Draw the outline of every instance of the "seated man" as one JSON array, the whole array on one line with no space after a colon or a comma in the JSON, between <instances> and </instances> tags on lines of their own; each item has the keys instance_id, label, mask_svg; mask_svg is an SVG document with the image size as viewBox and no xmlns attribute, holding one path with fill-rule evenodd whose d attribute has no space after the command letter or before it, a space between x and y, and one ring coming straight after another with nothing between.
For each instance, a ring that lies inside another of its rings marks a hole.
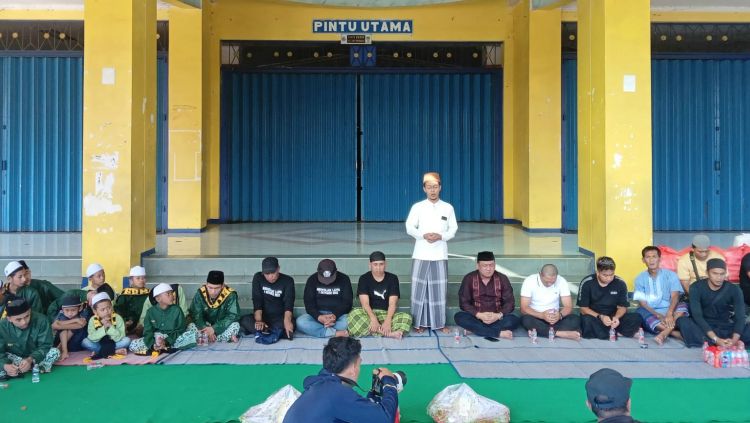
<instances>
[{"instance_id":1,"label":"seated man","mask_svg":"<svg viewBox=\"0 0 750 423\"><path fill-rule=\"evenodd\" d=\"M635 291L632 299L639 301L640 305L636 311L640 315L647 330L656 334L655 340L660 346L670 335L681 340L680 332L674 331L676 319L688 314L687 304L678 300L684 291L676 274L670 270L660 268L661 251L655 246L648 246L642 249L642 259L648 269L640 274L635 278Z\"/></svg>"},{"instance_id":2,"label":"seated man","mask_svg":"<svg viewBox=\"0 0 750 423\"><path fill-rule=\"evenodd\" d=\"M25 299L19 298L6 303L5 308L7 318L0 319L0 360L2 364L0 371L0 381L8 378L21 377L25 373L31 371L34 365L38 365L41 372L50 372L53 364L60 356L59 350L52 347L53 338L49 322L43 314L32 311L30 306Z\"/></svg>"},{"instance_id":3,"label":"seated man","mask_svg":"<svg viewBox=\"0 0 750 423\"><path fill-rule=\"evenodd\" d=\"M2 297L5 303L14 299L22 298L26 300L32 310L40 314L46 312L42 308L42 302L37 291L33 288L28 286L27 274L21 263L17 261L11 261L6 266L4 270L6 278L5 284L0 286L0 297Z\"/></svg>"},{"instance_id":4,"label":"seated man","mask_svg":"<svg viewBox=\"0 0 750 423\"><path fill-rule=\"evenodd\" d=\"M255 334L259 332L269 332L276 341L279 337L292 340L294 330L293 315L295 296L294 279L286 274L281 273L277 257L267 257L262 261L261 272L256 272L252 280L252 298L254 309L253 315L245 315L240 318L240 325L246 335Z\"/></svg>"},{"instance_id":5,"label":"seated man","mask_svg":"<svg viewBox=\"0 0 750 423\"><path fill-rule=\"evenodd\" d=\"M706 339L713 344L724 348L734 346L741 339L743 343L750 344L750 324L745 322L745 306L740 289L735 284L725 282L726 274L726 263L720 259L710 259L707 263L708 279L702 279L692 285L690 296L691 317L683 316L676 321L687 347L700 347Z\"/></svg>"},{"instance_id":6,"label":"seated man","mask_svg":"<svg viewBox=\"0 0 750 423\"><path fill-rule=\"evenodd\" d=\"M579 286L579 290L577 303L580 309L582 334L583 338L593 338L607 340L609 336L610 329L615 329L619 333L627 337L633 337L641 326L641 318L637 313L627 313L629 304L627 296L627 285L622 279L615 275L615 263L612 258L604 256L597 259L595 273L584 278Z\"/></svg>"},{"instance_id":7,"label":"seated man","mask_svg":"<svg viewBox=\"0 0 750 423\"><path fill-rule=\"evenodd\" d=\"M349 315L348 322L350 336L360 337L369 335L384 336L399 339L410 330L412 319L410 313L397 312L398 302L400 296L399 281L396 275L386 271L386 255L378 250L370 254L369 271L359 278L357 293L362 307L353 309Z\"/></svg>"},{"instance_id":8,"label":"seated man","mask_svg":"<svg viewBox=\"0 0 750 423\"><path fill-rule=\"evenodd\" d=\"M598 422L619 423L627 423L638 422L630 416L631 408L630 390L632 385L632 381L613 369L603 368L592 374L586 383L585 387L587 396L586 406L596 415Z\"/></svg>"},{"instance_id":9,"label":"seated man","mask_svg":"<svg viewBox=\"0 0 750 423\"><path fill-rule=\"evenodd\" d=\"M690 285L700 279L707 278L706 267L707 261L712 258L725 259L722 255L710 249L710 240L708 236L704 234L698 234L693 237L691 251L679 258L677 265L677 274L685 294L689 293Z\"/></svg>"},{"instance_id":10,"label":"seated man","mask_svg":"<svg viewBox=\"0 0 750 423\"><path fill-rule=\"evenodd\" d=\"M480 336L513 339L513 330L519 325L520 319L512 313L515 307L515 303L513 291L507 276L495 270L495 258L493 253L489 251L484 251L477 254L477 270L465 275L459 289L459 302L461 310L454 315L454 319L457 325Z\"/></svg>"},{"instance_id":11,"label":"seated man","mask_svg":"<svg viewBox=\"0 0 750 423\"><path fill-rule=\"evenodd\" d=\"M378 368L376 373L383 385L382 397L376 398L370 393L366 399L357 394L353 388L358 387L357 380L360 374L361 360L361 345L359 340L346 337L334 337L329 340L323 351L323 367L317 375L307 377L304 381L304 393L291 405L284 418L283 423L337 423L341 422L374 423L393 423L396 419L398 407L398 395L397 380L388 368Z\"/></svg>"},{"instance_id":12,"label":"seated man","mask_svg":"<svg viewBox=\"0 0 750 423\"><path fill-rule=\"evenodd\" d=\"M348 322L348 313L352 310L353 296L351 282L347 275L338 271L334 261L329 259L319 261L318 272L310 276L306 283L304 294L304 304L307 313L297 317L297 327L306 334L319 337L348 336L347 326Z\"/></svg>"},{"instance_id":13,"label":"seated man","mask_svg":"<svg viewBox=\"0 0 750 423\"><path fill-rule=\"evenodd\" d=\"M545 264L538 274L531 275L524 280L521 289L521 322L526 330L535 329L539 336L547 337L551 328L556 336L569 339L579 340L581 336L580 317L572 312L572 301L568 283L565 278L559 275L556 266L552 264Z\"/></svg>"},{"instance_id":14,"label":"seated man","mask_svg":"<svg viewBox=\"0 0 750 423\"><path fill-rule=\"evenodd\" d=\"M18 260L18 261L26 271L26 286L29 286L37 291L40 299L43 312L46 312L51 303L63 296L64 291L53 284L50 281L37 279L33 279L31 270L24 260Z\"/></svg>"},{"instance_id":15,"label":"seated man","mask_svg":"<svg viewBox=\"0 0 750 423\"><path fill-rule=\"evenodd\" d=\"M240 312L237 292L224 284L224 272L212 269L208 274L205 284L199 288L193 299L189 312L193 322L201 333L206 334L209 344L217 341L228 342L236 342L240 327L238 321Z\"/></svg>"}]
</instances>

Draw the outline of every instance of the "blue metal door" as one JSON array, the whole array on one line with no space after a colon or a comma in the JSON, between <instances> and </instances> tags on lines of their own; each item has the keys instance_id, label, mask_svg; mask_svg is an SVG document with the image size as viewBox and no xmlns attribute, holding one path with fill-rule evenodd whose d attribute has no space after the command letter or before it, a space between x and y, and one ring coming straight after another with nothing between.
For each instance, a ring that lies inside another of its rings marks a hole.
<instances>
[{"instance_id":1,"label":"blue metal door","mask_svg":"<svg viewBox=\"0 0 750 423\"><path fill-rule=\"evenodd\" d=\"M81 231L82 153L82 95L83 57L26 57L2 56L0 63L0 231Z\"/></svg>"},{"instance_id":2,"label":"blue metal door","mask_svg":"<svg viewBox=\"0 0 750 423\"><path fill-rule=\"evenodd\" d=\"M352 221L356 219L356 75L336 73L258 73L224 70L222 74L221 199L221 220L226 221Z\"/></svg>"},{"instance_id":3,"label":"blue metal door","mask_svg":"<svg viewBox=\"0 0 750 423\"><path fill-rule=\"evenodd\" d=\"M502 75L495 73L400 73L386 74L362 74L362 221L401 221L405 219L412 204L424 198L421 183L422 173L435 170L441 174L443 185L441 197L453 205L459 220L474 221L496 221L502 219L501 124Z\"/></svg>"},{"instance_id":4,"label":"blue metal door","mask_svg":"<svg viewBox=\"0 0 750 423\"><path fill-rule=\"evenodd\" d=\"M750 60L746 59L670 58L653 58L652 63L652 84L653 220L654 230L669 231L691 231L750 230L750 168L746 163L750 150L747 141L750 137L750 88ZM577 223L571 212L577 203L577 135L575 125L577 119L576 76L576 60L566 60L563 64L563 138L564 200L563 221L566 229L577 228Z\"/></svg>"}]
</instances>

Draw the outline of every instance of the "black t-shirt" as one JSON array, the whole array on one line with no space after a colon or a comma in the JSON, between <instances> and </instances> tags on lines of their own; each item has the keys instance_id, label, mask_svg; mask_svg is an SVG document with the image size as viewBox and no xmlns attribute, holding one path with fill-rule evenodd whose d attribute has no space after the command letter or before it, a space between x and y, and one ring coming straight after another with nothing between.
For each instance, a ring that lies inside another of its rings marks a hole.
<instances>
[{"instance_id":1,"label":"black t-shirt","mask_svg":"<svg viewBox=\"0 0 750 423\"><path fill-rule=\"evenodd\" d=\"M368 295L369 299L369 304L372 309L388 310L389 300L390 296L400 297L399 284L398 277L394 274L385 271L384 279L380 282L377 282L372 275L372 272L367 272L360 277L358 282L357 295Z\"/></svg>"},{"instance_id":2,"label":"black t-shirt","mask_svg":"<svg viewBox=\"0 0 750 423\"><path fill-rule=\"evenodd\" d=\"M277 280L273 283L269 283L261 272L257 272L254 276L252 282L252 296L254 311L263 310L263 319L266 321L283 318L285 311L293 311L295 298L295 290L293 278L285 274L280 274Z\"/></svg>"},{"instance_id":3,"label":"black t-shirt","mask_svg":"<svg viewBox=\"0 0 750 423\"><path fill-rule=\"evenodd\" d=\"M616 313L617 306L628 307L629 305L627 297L628 292L626 283L617 276L606 286L602 287L596 278L596 274L592 274L582 280L579 289L577 304L580 307L588 307L598 313L611 317Z\"/></svg>"}]
</instances>

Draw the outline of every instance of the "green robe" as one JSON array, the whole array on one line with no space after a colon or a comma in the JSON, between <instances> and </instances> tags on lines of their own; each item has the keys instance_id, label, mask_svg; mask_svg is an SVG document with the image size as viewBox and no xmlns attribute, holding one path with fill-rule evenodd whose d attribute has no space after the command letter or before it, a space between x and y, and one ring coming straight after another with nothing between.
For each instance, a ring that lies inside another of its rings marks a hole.
<instances>
[{"instance_id":1,"label":"green robe","mask_svg":"<svg viewBox=\"0 0 750 423\"><path fill-rule=\"evenodd\" d=\"M150 308L147 313L144 322L144 343L148 348L152 348L155 342L154 334L157 332L167 335L166 341L167 345L172 346L180 335L186 330L186 321L183 313L179 306L173 304L163 310L159 305Z\"/></svg>"},{"instance_id":2,"label":"green robe","mask_svg":"<svg viewBox=\"0 0 750 423\"><path fill-rule=\"evenodd\" d=\"M19 329L7 319L0 320L0 359L2 359L4 364L9 364L12 362L8 357L6 353L11 353L22 358L31 356L36 363L41 363L45 358L52 346L53 340L52 332L49 323L43 314L36 313L32 310L29 326L23 330Z\"/></svg>"},{"instance_id":3,"label":"green robe","mask_svg":"<svg viewBox=\"0 0 750 423\"><path fill-rule=\"evenodd\" d=\"M12 294L10 291L6 291L4 299L0 307L2 307L0 314L1 317L5 317L5 313L4 306L6 302L10 300L13 296L16 298L24 298L28 302L30 306L32 311L43 315L45 310L42 309L42 303L39 295L36 289L32 288L28 286L24 286L19 289L16 294Z\"/></svg>"},{"instance_id":4,"label":"green robe","mask_svg":"<svg viewBox=\"0 0 750 423\"><path fill-rule=\"evenodd\" d=\"M193 321L200 331L209 325L213 327L216 335L220 335L233 323L238 321L240 312L237 293L232 289L226 286L213 302L208 299L208 294L205 286L202 286L194 296L190 309L190 315Z\"/></svg>"},{"instance_id":5,"label":"green robe","mask_svg":"<svg viewBox=\"0 0 750 423\"><path fill-rule=\"evenodd\" d=\"M149 290L146 288L125 288L117 298L114 304L115 311L123 317L126 321L130 321L137 324L140 319L143 309L144 303L148 298Z\"/></svg>"},{"instance_id":6,"label":"green robe","mask_svg":"<svg viewBox=\"0 0 750 423\"><path fill-rule=\"evenodd\" d=\"M87 291L82 289L72 289L64 292L60 297L56 299L50 304L46 310L47 317L50 323L54 321L56 317L61 310L62 299L67 296L71 296L79 298L82 303L86 303L87 297Z\"/></svg>"},{"instance_id":7,"label":"green robe","mask_svg":"<svg viewBox=\"0 0 750 423\"><path fill-rule=\"evenodd\" d=\"M182 285L177 284L172 284L173 289L175 285L177 285L177 303L185 316L188 316L189 312L188 306L185 299L184 291ZM143 308L139 320L139 325L144 325L145 316L149 309L155 305L150 300L144 301Z\"/></svg>"},{"instance_id":8,"label":"green robe","mask_svg":"<svg viewBox=\"0 0 750 423\"><path fill-rule=\"evenodd\" d=\"M52 302L64 295L64 291L59 288L50 282L46 280L32 279L29 286L35 289L39 295L41 302L42 310L46 311Z\"/></svg>"}]
</instances>

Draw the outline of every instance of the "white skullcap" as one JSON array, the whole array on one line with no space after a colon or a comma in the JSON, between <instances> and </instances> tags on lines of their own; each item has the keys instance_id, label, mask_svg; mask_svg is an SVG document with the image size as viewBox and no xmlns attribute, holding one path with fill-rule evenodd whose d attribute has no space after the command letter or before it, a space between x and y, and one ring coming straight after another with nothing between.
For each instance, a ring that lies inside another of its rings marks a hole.
<instances>
[{"instance_id":1,"label":"white skullcap","mask_svg":"<svg viewBox=\"0 0 750 423\"><path fill-rule=\"evenodd\" d=\"M111 299L107 293L105 292L102 292L95 294L91 301L91 306L93 307L99 302L107 300L107 301L111 301Z\"/></svg>"},{"instance_id":2,"label":"white skullcap","mask_svg":"<svg viewBox=\"0 0 750 423\"><path fill-rule=\"evenodd\" d=\"M103 270L103 268L100 264L96 263L91 263L87 268L86 273L86 277L89 278L96 273L102 270Z\"/></svg>"},{"instance_id":3,"label":"white skullcap","mask_svg":"<svg viewBox=\"0 0 750 423\"><path fill-rule=\"evenodd\" d=\"M18 270L23 267L18 261L10 261L6 266L4 270L4 273L6 277L10 276L10 275Z\"/></svg>"},{"instance_id":4,"label":"white skullcap","mask_svg":"<svg viewBox=\"0 0 750 423\"><path fill-rule=\"evenodd\" d=\"M153 297L155 298L159 295L163 293L168 292L173 290L171 286L169 284L163 283L159 283L153 290Z\"/></svg>"},{"instance_id":5,"label":"white skullcap","mask_svg":"<svg viewBox=\"0 0 750 423\"><path fill-rule=\"evenodd\" d=\"M146 277L146 272L144 267L140 266L135 266L130 269L130 271L129 276L134 277L142 276Z\"/></svg>"}]
</instances>

